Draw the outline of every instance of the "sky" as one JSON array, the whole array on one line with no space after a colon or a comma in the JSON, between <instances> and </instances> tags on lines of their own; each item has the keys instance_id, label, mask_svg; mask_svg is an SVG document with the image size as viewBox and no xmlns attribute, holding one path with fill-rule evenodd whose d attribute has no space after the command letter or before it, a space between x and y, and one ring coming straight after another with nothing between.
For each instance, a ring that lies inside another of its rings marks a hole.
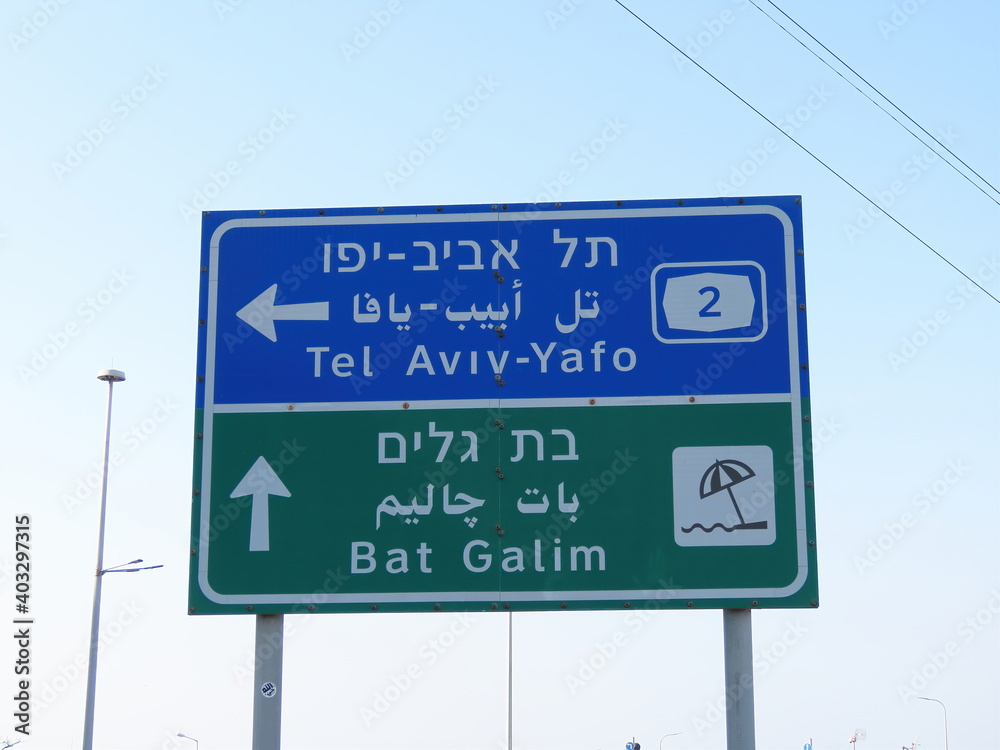
<instances>
[{"instance_id":1,"label":"sky","mask_svg":"<svg viewBox=\"0 0 1000 750\"><path fill-rule=\"evenodd\" d=\"M628 7L742 98L742 102L611 0L312 2L185 0L173 3L10 0L0 14L0 97L3 101L0 255L4 276L3 459L5 482L0 577L4 617L16 629L16 526L27 524L30 548L30 736L17 732L18 650L12 637L0 649L6 708L0 734L28 749L81 747L107 389L95 374L112 366L128 375L114 392L104 565L141 559L163 568L104 578L94 747L112 749L189 747L240 748L251 743L254 617L187 615L202 211L802 195L820 607L753 611L757 748L859 749L942 748L948 744L973 750L1000 748L1000 474L1000 303L1000 195L959 173L748 2L630 0ZM621 748L633 738L647 748L717 749L725 744L721 610L289 615L285 618L282 741L285 748L505 748L507 741L508 627L512 641L513 748ZM1000 6L986 0L910 0L822 3L788 0L779 6L994 186L1000 179Z\"/></svg>"}]
</instances>

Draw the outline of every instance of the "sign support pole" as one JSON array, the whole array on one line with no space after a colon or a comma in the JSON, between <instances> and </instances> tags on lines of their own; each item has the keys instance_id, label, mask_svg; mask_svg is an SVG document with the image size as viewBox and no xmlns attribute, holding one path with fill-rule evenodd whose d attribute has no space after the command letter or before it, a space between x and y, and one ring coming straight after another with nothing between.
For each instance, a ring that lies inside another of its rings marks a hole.
<instances>
[{"instance_id":1,"label":"sign support pole","mask_svg":"<svg viewBox=\"0 0 1000 750\"><path fill-rule=\"evenodd\" d=\"M254 690L252 737L252 750L280 750L281 724L283 641L283 614L261 614L256 616Z\"/></svg>"},{"instance_id":2,"label":"sign support pole","mask_svg":"<svg viewBox=\"0 0 1000 750\"><path fill-rule=\"evenodd\" d=\"M508 709L507 714L507 750L513 750L513 666L512 631L513 623L512 621L513 611L508 611L508 688L507 705Z\"/></svg>"},{"instance_id":3,"label":"sign support pole","mask_svg":"<svg viewBox=\"0 0 1000 750\"><path fill-rule=\"evenodd\" d=\"M727 750L755 750L752 633L750 609L725 609L723 614L726 710Z\"/></svg>"}]
</instances>

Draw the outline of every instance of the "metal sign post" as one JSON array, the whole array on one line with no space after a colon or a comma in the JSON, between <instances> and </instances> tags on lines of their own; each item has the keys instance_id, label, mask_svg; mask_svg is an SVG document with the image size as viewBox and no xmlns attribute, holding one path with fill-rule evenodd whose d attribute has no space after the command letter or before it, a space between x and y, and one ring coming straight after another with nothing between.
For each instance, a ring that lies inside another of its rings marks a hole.
<instances>
[{"instance_id":1,"label":"metal sign post","mask_svg":"<svg viewBox=\"0 0 1000 750\"><path fill-rule=\"evenodd\" d=\"M723 613L726 710L727 750L755 750L752 631L750 609L724 609Z\"/></svg>"},{"instance_id":2,"label":"metal sign post","mask_svg":"<svg viewBox=\"0 0 1000 750\"><path fill-rule=\"evenodd\" d=\"M280 750L281 727L283 640L283 614L261 614L256 616L253 721L252 750Z\"/></svg>"}]
</instances>

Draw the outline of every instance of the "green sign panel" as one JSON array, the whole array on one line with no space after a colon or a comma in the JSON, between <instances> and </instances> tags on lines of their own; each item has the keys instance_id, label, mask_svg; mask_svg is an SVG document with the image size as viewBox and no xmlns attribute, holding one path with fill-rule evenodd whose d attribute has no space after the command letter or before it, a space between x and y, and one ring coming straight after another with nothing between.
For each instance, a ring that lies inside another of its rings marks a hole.
<instances>
[{"instance_id":1,"label":"green sign panel","mask_svg":"<svg viewBox=\"0 0 1000 750\"><path fill-rule=\"evenodd\" d=\"M430 291L412 292L403 273L388 287L377 287L382 271L356 280L359 253L338 253L339 238L364 248L357 235L357 216L295 212L254 225L259 212L225 213L206 226L195 471L190 608L194 614L227 613L817 606L815 545L798 204L789 199L759 199L759 205L689 207L685 214L651 201L621 217L655 219L634 229L588 203L576 216L538 211L516 242L499 241L506 254L493 270L487 263L429 269L426 254L407 273L432 270ZM228 300L225 254L271 259L302 273L249 278ZM458 243L477 219L469 208L433 218ZM392 250L441 243L421 226L402 238L397 217ZM458 301L430 310L432 295L450 284ZM528 213L492 215L492 233ZM582 248L574 264L564 238L577 236ZM742 217L751 222L728 235L717 228ZM280 281L263 304L256 298L272 277ZM344 398L334 389L352 381L357 398ZM290 242L287 227L308 229L301 242ZM700 233L708 233L715 249L708 258ZM381 237L376 214L364 230ZM756 243L747 239L748 227L761 233ZM324 262L342 257L346 271ZM671 247L650 245L651 233ZM391 326L376 330L379 315Z\"/></svg>"}]
</instances>

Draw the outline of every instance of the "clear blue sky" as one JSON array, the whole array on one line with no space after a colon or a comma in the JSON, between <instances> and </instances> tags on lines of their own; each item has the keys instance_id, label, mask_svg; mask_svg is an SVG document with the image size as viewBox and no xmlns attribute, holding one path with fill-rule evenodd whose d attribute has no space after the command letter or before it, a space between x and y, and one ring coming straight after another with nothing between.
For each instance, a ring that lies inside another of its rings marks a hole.
<instances>
[{"instance_id":1,"label":"clear blue sky","mask_svg":"<svg viewBox=\"0 0 1000 750\"><path fill-rule=\"evenodd\" d=\"M846 748L855 729L867 730L858 750L945 747L941 706L912 698L931 695L947 705L950 746L992 750L1000 737L1000 479L1000 306L863 199L611 0L304 2L214 0L150 3L10 0L0 15L0 99L3 103L0 257L4 274L3 460L5 541L0 547L0 602L13 620L14 515L32 518L32 734L23 748L80 747L98 509L94 480L101 456L106 389L94 374L113 365L129 376L117 389L111 444L122 456L110 479L106 563L142 558L164 568L105 580L96 738L103 749L190 747L180 731L212 749L249 746L253 618L186 616L201 210L787 195L803 195L821 607L754 613L758 748ZM633 2L629 7L995 296L1000 296L1000 197L979 192L747 2ZM506 739L507 618L478 615L345 615L287 619L283 746L290 748L500 748ZM522 614L514 617L514 747L619 749L634 736L645 746L698 749L723 747L721 612ZM778 4L994 185L1000 184L1000 6L988 0L816 3L792 0ZM382 712L375 710L399 676L415 665L420 676ZM14 695L14 644L2 646L3 695ZM581 668L617 639L617 652L580 685ZM430 138L436 147L423 161L409 155ZM0 736L15 737L9 700ZM455 644L434 652L446 632Z\"/></svg>"}]
</instances>

